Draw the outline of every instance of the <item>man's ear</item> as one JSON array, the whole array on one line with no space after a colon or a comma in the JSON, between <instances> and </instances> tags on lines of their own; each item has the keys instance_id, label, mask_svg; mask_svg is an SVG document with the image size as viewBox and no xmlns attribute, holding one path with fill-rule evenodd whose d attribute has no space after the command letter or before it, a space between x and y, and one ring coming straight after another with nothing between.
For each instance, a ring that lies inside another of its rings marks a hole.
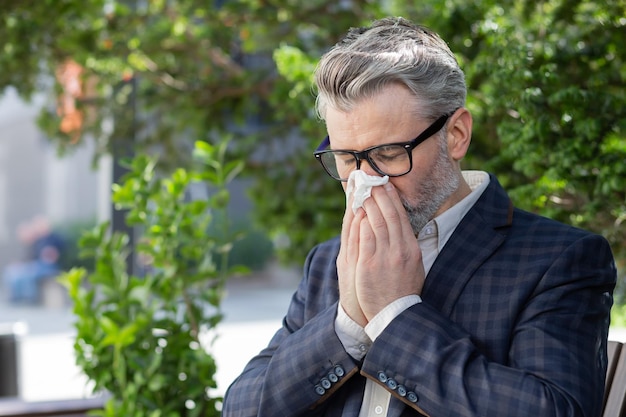
<instances>
[{"instance_id":1,"label":"man's ear","mask_svg":"<svg viewBox=\"0 0 626 417\"><path fill-rule=\"evenodd\" d=\"M465 157L471 141L472 127L472 117L469 111L464 108L460 108L451 116L448 122L448 148L450 156L456 161L460 161Z\"/></svg>"}]
</instances>

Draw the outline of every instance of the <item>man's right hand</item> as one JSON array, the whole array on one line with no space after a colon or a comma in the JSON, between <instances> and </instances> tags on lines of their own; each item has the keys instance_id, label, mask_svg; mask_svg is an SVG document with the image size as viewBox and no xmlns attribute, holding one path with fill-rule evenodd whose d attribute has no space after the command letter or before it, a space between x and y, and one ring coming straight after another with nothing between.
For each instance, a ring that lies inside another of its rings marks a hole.
<instances>
[{"instance_id":1,"label":"man's right hand","mask_svg":"<svg viewBox=\"0 0 626 417\"><path fill-rule=\"evenodd\" d=\"M341 238L341 245L337 260L337 268L339 285L340 301L341 305L348 316L362 327L366 326L368 322L360 306L357 298L356 279L356 264L355 260L358 259L359 245L360 223L365 216L365 211L360 207L354 215L352 208L352 195L347 204L343 220Z\"/></svg>"}]
</instances>

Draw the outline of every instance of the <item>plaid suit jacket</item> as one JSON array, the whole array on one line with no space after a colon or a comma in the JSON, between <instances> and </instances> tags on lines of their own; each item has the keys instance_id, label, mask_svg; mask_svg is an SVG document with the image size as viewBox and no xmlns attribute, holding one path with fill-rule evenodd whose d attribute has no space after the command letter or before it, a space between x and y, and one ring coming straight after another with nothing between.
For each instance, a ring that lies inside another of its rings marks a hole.
<instances>
[{"instance_id":1,"label":"plaid suit jacket","mask_svg":"<svg viewBox=\"0 0 626 417\"><path fill-rule=\"evenodd\" d=\"M336 238L318 246L311 251L305 264L303 278L293 298L283 323L266 348L253 358L226 392L222 416L358 416L366 377L371 378L392 393L389 415L398 416L521 416L574 416L597 417L601 413L606 367L606 344L616 271L609 244L602 237L513 208L505 192L492 175L490 184L479 200L463 219L431 268L422 293L423 301L400 314L373 343L361 364L346 353L333 328L338 300L336 261L340 240Z\"/></svg>"}]
</instances>

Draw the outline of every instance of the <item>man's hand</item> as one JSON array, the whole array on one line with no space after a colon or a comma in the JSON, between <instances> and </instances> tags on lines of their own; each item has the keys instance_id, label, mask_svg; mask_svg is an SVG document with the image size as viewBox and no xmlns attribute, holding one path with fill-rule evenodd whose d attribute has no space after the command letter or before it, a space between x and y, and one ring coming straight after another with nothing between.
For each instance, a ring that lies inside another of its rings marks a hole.
<instances>
[{"instance_id":1,"label":"man's hand","mask_svg":"<svg viewBox=\"0 0 626 417\"><path fill-rule=\"evenodd\" d=\"M340 300L341 305L350 318L363 327L367 324L367 320L360 306L357 298L356 279L356 275L357 260L359 256L359 246L360 224L365 216L364 209L359 209L355 215L352 209L352 196L350 196L343 219L341 239L341 245L337 260L337 267L339 284Z\"/></svg>"},{"instance_id":2,"label":"man's hand","mask_svg":"<svg viewBox=\"0 0 626 417\"><path fill-rule=\"evenodd\" d=\"M372 197L366 200L363 206L365 215L360 211L351 219L349 232L346 237L348 248L345 261L346 267L354 277L354 287L358 305L367 322L389 304L404 296L415 294L420 295L423 287L425 276L420 249L399 196L392 184L388 183L384 186L372 188Z\"/></svg>"}]
</instances>

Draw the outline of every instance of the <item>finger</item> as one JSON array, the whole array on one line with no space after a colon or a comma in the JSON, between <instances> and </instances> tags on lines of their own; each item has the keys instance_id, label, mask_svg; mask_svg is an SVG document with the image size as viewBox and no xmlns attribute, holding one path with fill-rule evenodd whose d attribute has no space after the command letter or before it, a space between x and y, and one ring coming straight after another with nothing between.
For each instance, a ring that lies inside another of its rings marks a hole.
<instances>
[{"instance_id":1,"label":"finger","mask_svg":"<svg viewBox=\"0 0 626 417\"><path fill-rule=\"evenodd\" d=\"M358 226L359 242L359 261L366 261L375 255L377 246L379 244L378 237L371 224L371 220L369 216L363 216Z\"/></svg>"},{"instance_id":2,"label":"finger","mask_svg":"<svg viewBox=\"0 0 626 417\"><path fill-rule=\"evenodd\" d=\"M359 209L355 215L350 208L347 208L344 218L342 228L340 250L338 256L338 272L347 274L346 279L353 279L353 276L356 263L359 257L359 225L365 214L363 210Z\"/></svg>"},{"instance_id":3,"label":"finger","mask_svg":"<svg viewBox=\"0 0 626 417\"><path fill-rule=\"evenodd\" d=\"M373 232L381 245L387 245L401 236L401 232L398 220L398 214L394 205L387 195L386 192L380 185L372 188L371 198L366 199L363 206L367 214L367 218Z\"/></svg>"},{"instance_id":4,"label":"finger","mask_svg":"<svg viewBox=\"0 0 626 417\"><path fill-rule=\"evenodd\" d=\"M408 216L397 191L392 183L387 183L379 189L375 196L376 201L386 221L391 243L396 242L401 242L405 239L414 239L415 237Z\"/></svg>"},{"instance_id":5,"label":"finger","mask_svg":"<svg viewBox=\"0 0 626 417\"><path fill-rule=\"evenodd\" d=\"M347 246L349 250L350 262L356 263L360 255L359 249L360 241L360 229L363 222L366 218L365 211L360 208L353 217L350 225Z\"/></svg>"},{"instance_id":6,"label":"finger","mask_svg":"<svg viewBox=\"0 0 626 417\"><path fill-rule=\"evenodd\" d=\"M354 218L354 214L351 208L352 196L346 201L346 207L343 218L342 223L341 240L341 244L340 251L345 253L347 250L350 237L350 231L352 223Z\"/></svg>"}]
</instances>

